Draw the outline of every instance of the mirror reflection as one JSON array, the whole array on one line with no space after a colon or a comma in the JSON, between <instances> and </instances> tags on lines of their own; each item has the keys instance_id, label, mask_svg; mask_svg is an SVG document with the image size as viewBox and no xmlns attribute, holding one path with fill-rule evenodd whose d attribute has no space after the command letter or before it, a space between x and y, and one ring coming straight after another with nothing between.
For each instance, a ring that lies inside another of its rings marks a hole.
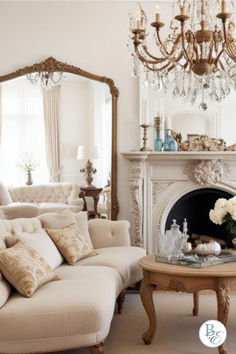
<instances>
[{"instance_id":1,"label":"mirror reflection","mask_svg":"<svg viewBox=\"0 0 236 354\"><path fill-rule=\"evenodd\" d=\"M232 145L236 143L235 133L236 129L236 91L234 90L220 103L213 103L208 105L208 109L205 111L201 111L197 105L191 105L187 102L173 98L170 92L161 93L155 88L150 85L145 85L144 77L140 77L140 124L146 123L154 126L154 117L159 116L161 117L164 124L164 129L168 128L182 135L183 140L190 139L202 135L206 135L212 138L221 138L225 140L227 146ZM156 137L155 133L150 128L149 133L150 148L154 149L154 141Z\"/></svg>"},{"instance_id":2,"label":"mirror reflection","mask_svg":"<svg viewBox=\"0 0 236 354\"><path fill-rule=\"evenodd\" d=\"M83 187L100 190L95 197L98 198L97 215L110 218L110 210L106 210L110 205L112 130L112 101L109 88L107 84L69 73L64 73L60 85L52 85L49 89L39 83L34 84L30 82L26 75L13 80L2 82L0 86L1 90L0 143L1 143L0 160L1 182L7 186L21 186L27 184L45 184L51 182L67 182L77 184L83 192ZM91 217L94 213L94 193L87 197L86 189L79 197L84 199L84 208L90 211ZM92 164L91 180L88 184L88 174L87 165L88 161Z\"/></svg>"}]
</instances>

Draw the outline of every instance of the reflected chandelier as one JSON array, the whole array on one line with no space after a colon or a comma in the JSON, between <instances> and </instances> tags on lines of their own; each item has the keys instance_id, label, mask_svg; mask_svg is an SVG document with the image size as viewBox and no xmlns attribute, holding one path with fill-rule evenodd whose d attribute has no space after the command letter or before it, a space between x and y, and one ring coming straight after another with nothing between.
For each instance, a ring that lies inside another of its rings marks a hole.
<instances>
[{"instance_id":1,"label":"reflected chandelier","mask_svg":"<svg viewBox=\"0 0 236 354\"><path fill-rule=\"evenodd\" d=\"M27 79L33 84L41 84L43 88L45 88L49 89L54 86L59 85L61 84L64 78L63 72L53 72L45 71L41 71L39 72L35 72L27 74Z\"/></svg>"},{"instance_id":2,"label":"reflected chandelier","mask_svg":"<svg viewBox=\"0 0 236 354\"><path fill-rule=\"evenodd\" d=\"M130 15L130 27L129 46L131 50L134 64L133 71L134 76L138 77L144 70L146 84L150 84L165 92L170 88L175 98L182 98L191 103L200 102L199 108L203 111L207 109L206 102L209 98L212 102L220 102L230 93L232 89L236 89L236 39L234 34L235 30L235 5L234 0L173 0L172 5L172 17L167 38L163 42L159 33L164 24L160 20L160 13L157 5L155 22L150 25L155 28L154 43L151 44L156 53L152 52L148 47L149 34L147 30L147 17L143 9L139 5L136 12Z\"/></svg>"}]
</instances>

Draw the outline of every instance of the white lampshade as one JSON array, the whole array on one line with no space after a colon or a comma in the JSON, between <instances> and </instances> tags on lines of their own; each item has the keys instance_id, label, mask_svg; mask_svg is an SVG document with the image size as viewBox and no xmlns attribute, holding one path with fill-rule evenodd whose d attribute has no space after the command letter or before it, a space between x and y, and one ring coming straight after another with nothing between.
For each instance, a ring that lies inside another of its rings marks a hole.
<instances>
[{"instance_id":1,"label":"white lampshade","mask_svg":"<svg viewBox=\"0 0 236 354\"><path fill-rule=\"evenodd\" d=\"M86 160L91 159L93 160L98 159L98 147L96 146L90 146L90 147L83 145L79 145L77 151L77 159L80 160Z\"/></svg>"}]
</instances>

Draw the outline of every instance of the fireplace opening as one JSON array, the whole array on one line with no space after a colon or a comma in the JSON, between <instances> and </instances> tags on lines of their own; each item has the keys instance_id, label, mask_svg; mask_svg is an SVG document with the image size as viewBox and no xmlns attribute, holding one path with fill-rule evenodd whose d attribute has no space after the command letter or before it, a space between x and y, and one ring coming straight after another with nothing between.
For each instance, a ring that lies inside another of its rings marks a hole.
<instances>
[{"instance_id":1,"label":"fireplace opening","mask_svg":"<svg viewBox=\"0 0 236 354\"><path fill-rule=\"evenodd\" d=\"M196 245L199 242L208 240L205 236L209 236L212 238L216 238L227 242L227 231L224 224L222 225L217 225L212 222L209 218L209 211L214 208L214 204L218 198L223 198L228 199L232 197L232 195L224 191L216 189L210 188L208 189L199 189L188 193L182 197L175 203L170 212L167 218L165 228L166 230L170 228L173 219L177 219L177 224L179 224L182 232L182 224L185 217L188 223L188 233L191 238L189 241ZM224 246L224 243L221 245Z\"/></svg>"}]
</instances>

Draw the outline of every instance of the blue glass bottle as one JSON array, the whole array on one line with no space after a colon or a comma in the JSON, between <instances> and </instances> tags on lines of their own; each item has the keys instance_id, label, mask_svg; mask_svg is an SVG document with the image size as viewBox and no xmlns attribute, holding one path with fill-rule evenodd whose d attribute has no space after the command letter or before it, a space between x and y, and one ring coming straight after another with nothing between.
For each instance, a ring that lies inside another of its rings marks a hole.
<instances>
[{"instance_id":1,"label":"blue glass bottle","mask_svg":"<svg viewBox=\"0 0 236 354\"><path fill-rule=\"evenodd\" d=\"M163 145L163 141L161 137L161 133L160 130L157 130L156 132L155 147L155 151L162 151Z\"/></svg>"},{"instance_id":2,"label":"blue glass bottle","mask_svg":"<svg viewBox=\"0 0 236 354\"><path fill-rule=\"evenodd\" d=\"M166 129L164 145L164 151L177 151L177 143L174 139L171 133L171 129Z\"/></svg>"}]
</instances>

